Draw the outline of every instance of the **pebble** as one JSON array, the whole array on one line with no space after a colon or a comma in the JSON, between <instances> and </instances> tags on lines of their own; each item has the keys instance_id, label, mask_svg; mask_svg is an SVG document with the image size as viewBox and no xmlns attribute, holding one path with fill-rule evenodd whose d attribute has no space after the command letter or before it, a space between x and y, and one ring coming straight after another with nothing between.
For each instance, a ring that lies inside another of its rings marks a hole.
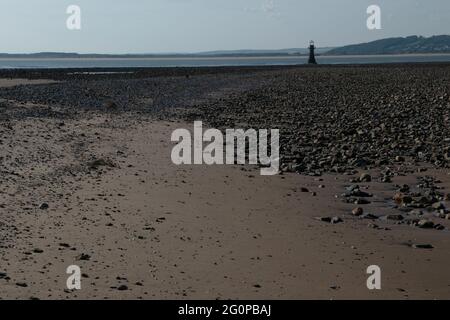
<instances>
[{"instance_id":1,"label":"pebble","mask_svg":"<svg viewBox=\"0 0 450 320\"><path fill-rule=\"evenodd\" d=\"M359 207L356 208L355 207L352 211L352 214L355 216L360 216L364 214L364 212L363 208Z\"/></svg>"},{"instance_id":2,"label":"pebble","mask_svg":"<svg viewBox=\"0 0 450 320\"><path fill-rule=\"evenodd\" d=\"M364 173L360 176L359 181L362 182L371 182L372 180L372 179L371 175L367 173Z\"/></svg>"},{"instance_id":3,"label":"pebble","mask_svg":"<svg viewBox=\"0 0 450 320\"><path fill-rule=\"evenodd\" d=\"M47 210L49 207L50 206L46 203L42 203L39 207L39 209L43 210Z\"/></svg>"},{"instance_id":4,"label":"pebble","mask_svg":"<svg viewBox=\"0 0 450 320\"><path fill-rule=\"evenodd\" d=\"M396 221L400 221L404 220L404 216L399 214L389 214L391 215L387 215L386 218L387 220Z\"/></svg>"},{"instance_id":5,"label":"pebble","mask_svg":"<svg viewBox=\"0 0 450 320\"><path fill-rule=\"evenodd\" d=\"M79 255L79 257L78 255L76 259L79 261L86 261L90 260L91 256L87 254L83 253Z\"/></svg>"},{"instance_id":6,"label":"pebble","mask_svg":"<svg viewBox=\"0 0 450 320\"><path fill-rule=\"evenodd\" d=\"M435 225L434 224L432 221L424 219L420 220L417 224L417 226L420 228L427 229L434 228Z\"/></svg>"},{"instance_id":7,"label":"pebble","mask_svg":"<svg viewBox=\"0 0 450 320\"><path fill-rule=\"evenodd\" d=\"M433 249L434 247L432 245L428 244L413 244L412 247L416 249Z\"/></svg>"}]
</instances>

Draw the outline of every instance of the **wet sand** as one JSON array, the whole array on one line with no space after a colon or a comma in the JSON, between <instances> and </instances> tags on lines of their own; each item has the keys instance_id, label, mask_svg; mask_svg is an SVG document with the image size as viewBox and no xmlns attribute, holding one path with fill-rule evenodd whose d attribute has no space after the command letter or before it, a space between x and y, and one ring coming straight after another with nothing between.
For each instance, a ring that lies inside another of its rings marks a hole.
<instances>
[{"instance_id":1,"label":"wet sand","mask_svg":"<svg viewBox=\"0 0 450 320\"><path fill-rule=\"evenodd\" d=\"M0 189L0 297L4 299L136 299L230 299L449 299L450 281L448 274L450 239L450 221L424 209L423 217L443 226L444 230L417 228L412 212L401 212L392 198L405 183L413 188L418 182L417 177L434 177L431 188L445 194L450 187L450 176L447 168L426 163L394 163L389 165L392 171L391 182L380 182L386 177L385 166L361 168L343 173L326 172L317 176L287 172L273 177L260 177L258 168L250 166L174 166L170 159L172 131L177 128L192 128L192 123L178 117L145 113L140 110L69 110L59 103L45 104L9 99L5 103L0 130L2 161ZM195 97L195 101L212 101L240 93L230 84L224 87L221 79L234 76L214 76L217 86L206 97ZM79 265L83 274L81 291L66 290L66 268L70 265ZM357 184L363 192L371 193L370 204L344 203L346 188ZM368 291L366 268L376 264L382 269L382 290ZM354 207L362 207L365 213L376 215L379 219L351 215ZM333 224L323 221L325 217L339 217L343 222ZM404 215L404 222L385 219L388 215ZM355 182L364 173L370 173L371 181ZM416 249L413 244L431 244L433 249ZM246 90L257 87L258 83L247 83ZM448 209L450 202L441 201Z\"/></svg>"}]
</instances>

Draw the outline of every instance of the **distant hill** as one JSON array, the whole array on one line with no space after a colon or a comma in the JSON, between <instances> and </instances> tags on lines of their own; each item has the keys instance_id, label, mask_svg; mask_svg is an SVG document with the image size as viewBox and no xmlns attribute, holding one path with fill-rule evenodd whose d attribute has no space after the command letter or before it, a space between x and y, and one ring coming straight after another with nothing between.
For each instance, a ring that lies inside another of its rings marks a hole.
<instances>
[{"instance_id":1,"label":"distant hill","mask_svg":"<svg viewBox=\"0 0 450 320\"><path fill-rule=\"evenodd\" d=\"M253 50L249 49L245 50L234 50L212 51L196 53L195 55L202 56L264 56L262 55L269 56L275 56L280 55L284 56L295 55L304 55L309 54L309 48L290 48L286 49L261 50ZM328 47L318 48L316 50L316 54L321 54L329 51L334 48Z\"/></svg>"},{"instance_id":2,"label":"distant hill","mask_svg":"<svg viewBox=\"0 0 450 320\"><path fill-rule=\"evenodd\" d=\"M233 50L213 51L194 53L175 53L153 54L87 54L56 52L42 52L26 54L14 54L0 53L0 58L8 58L12 59L16 58L41 59L63 59L86 58L168 58L183 58L190 57L194 58L221 57L250 57L273 56L286 56L305 55L309 53L309 49L305 48L290 48L292 49L258 50ZM333 48L328 47L326 48L317 48L315 53L320 54L326 52Z\"/></svg>"},{"instance_id":3,"label":"distant hill","mask_svg":"<svg viewBox=\"0 0 450 320\"><path fill-rule=\"evenodd\" d=\"M365 43L344 46L330 50L325 54L330 55L366 55L389 54L395 54L444 53L450 53L450 35L440 35L429 37L415 36L391 38L383 39Z\"/></svg>"},{"instance_id":4,"label":"distant hill","mask_svg":"<svg viewBox=\"0 0 450 320\"><path fill-rule=\"evenodd\" d=\"M441 53L450 53L450 35L440 35L428 37L416 36L388 38L365 43L349 45L335 48L325 47L316 49L316 54L321 55L368 55L391 54L418 54ZM69 59L78 58L178 58L197 58L220 57L234 57L293 56L306 55L310 52L308 48L287 48L289 49L259 50L246 49L244 50L227 50L192 53L132 54L87 54L56 52L45 52L26 54L12 54L0 53L0 58L19 58L50 59L65 58Z\"/></svg>"}]
</instances>

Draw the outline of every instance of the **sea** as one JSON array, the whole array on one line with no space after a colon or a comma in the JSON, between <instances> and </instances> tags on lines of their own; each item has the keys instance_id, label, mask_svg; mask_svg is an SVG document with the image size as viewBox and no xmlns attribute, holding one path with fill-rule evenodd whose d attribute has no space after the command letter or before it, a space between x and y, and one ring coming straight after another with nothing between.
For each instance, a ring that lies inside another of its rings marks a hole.
<instances>
[{"instance_id":1,"label":"sea","mask_svg":"<svg viewBox=\"0 0 450 320\"><path fill-rule=\"evenodd\" d=\"M52 68L123 68L146 67L202 67L225 66L258 66L281 65L297 65L306 64L308 57L304 56L297 56L281 57L179 57L161 58L157 57L147 58L45 58L38 59L18 58L0 58L0 69ZM423 54L417 55L412 54L408 55L378 55L356 56L316 56L317 63L326 65L347 64L373 64L406 63L443 62L450 62L450 54Z\"/></svg>"}]
</instances>

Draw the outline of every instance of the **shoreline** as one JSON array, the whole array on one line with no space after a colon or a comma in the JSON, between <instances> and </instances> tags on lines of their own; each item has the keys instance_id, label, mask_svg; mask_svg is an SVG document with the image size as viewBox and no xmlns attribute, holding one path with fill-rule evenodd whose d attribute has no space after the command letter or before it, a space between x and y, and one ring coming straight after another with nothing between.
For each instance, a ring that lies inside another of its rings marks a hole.
<instances>
[{"instance_id":1,"label":"shoreline","mask_svg":"<svg viewBox=\"0 0 450 320\"><path fill-rule=\"evenodd\" d=\"M184 57L139 58L0 58L0 70L16 69L20 70L45 69L53 70L62 69L89 69L93 68L126 69L165 68L223 68L256 67L265 68L276 67L299 66L307 65L308 56L269 56L253 57ZM431 63L450 63L450 54L400 54L398 55L317 55L317 59L320 67L326 66L367 65L424 64Z\"/></svg>"},{"instance_id":2,"label":"shoreline","mask_svg":"<svg viewBox=\"0 0 450 320\"><path fill-rule=\"evenodd\" d=\"M46 57L0 57L0 61L13 60L62 60L60 61L69 60L201 60L242 59L289 59L308 58L307 54L303 55L276 55L238 56L231 55L229 56L207 56L209 55L201 56L172 56L168 57L164 56L158 57L159 56L145 57L68 57L60 58ZM416 56L420 57L433 56L450 56L450 52L448 53L415 53L393 54L377 54L355 55L337 55L317 54L316 57L350 58L369 57L399 57L406 56L404 57Z\"/></svg>"}]
</instances>

